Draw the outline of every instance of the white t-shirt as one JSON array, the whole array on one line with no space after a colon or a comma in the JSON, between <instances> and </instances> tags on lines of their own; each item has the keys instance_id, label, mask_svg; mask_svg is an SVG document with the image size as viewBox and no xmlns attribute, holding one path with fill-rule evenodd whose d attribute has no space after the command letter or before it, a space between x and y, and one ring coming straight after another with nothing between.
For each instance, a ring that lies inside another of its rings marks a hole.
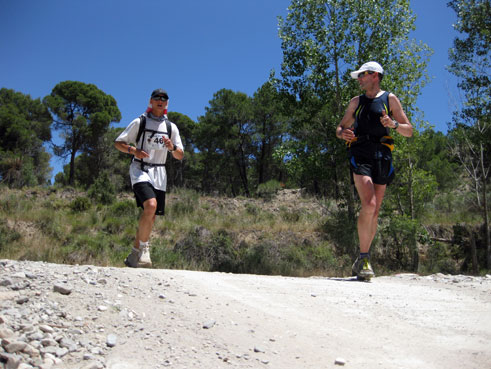
<instances>
[{"instance_id":1,"label":"white t-shirt","mask_svg":"<svg viewBox=\"0 0 491 369\"><path fill-rule=\"evenodd\" d=\"M145 112L146 120L145 130L141 136L140 140L137 144L136 140L140 124L140 117L133 120L115 141L134 144L138 149L142 149L142 139L143 141L143 150L150 155L142 160L146 163L159 164L165 164L168 153L167 149L163 143L162 137L168 137L167 132L167 125L165 120L161 122L150 118ZM150 182L155 189L166 191L166 185L167 179L165 165L158 166L144 165L142 171L142 164L134 158L130 166L129 172L132 186L136 183L143 182ZM177 148L184 150L177 126L171 122L172 133L170 138Z\"/></svg>"}]
</instances>

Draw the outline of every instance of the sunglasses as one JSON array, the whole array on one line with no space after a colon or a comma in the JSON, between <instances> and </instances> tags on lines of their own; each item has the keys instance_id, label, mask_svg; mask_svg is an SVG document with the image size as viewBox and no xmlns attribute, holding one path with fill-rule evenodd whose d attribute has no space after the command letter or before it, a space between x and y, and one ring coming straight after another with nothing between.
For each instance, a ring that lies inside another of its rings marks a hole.
<instances>
[{"instance_id":1,"label":"sunglasses","mask_svg":"<svg viewBox=\"0 0 491 369\"><path fill-rule=\"evenodd\" d=\"M360 73L359 73L357 77L360 78L364 76L366 74L373 74L376 72L370 71L365 71Z\"/></svg>"},{"instance_id":2,"label":"sunglasses","mask_svg":"<svg viewBox=\"0 0 491 369\"><path fill-rule=\"evenodd\" d=\"M157 101L159 100L163 101L167 101L168 99L168 97L164 96L156 96L152 97L152 99Z\"/></svg>"}]
</instances>

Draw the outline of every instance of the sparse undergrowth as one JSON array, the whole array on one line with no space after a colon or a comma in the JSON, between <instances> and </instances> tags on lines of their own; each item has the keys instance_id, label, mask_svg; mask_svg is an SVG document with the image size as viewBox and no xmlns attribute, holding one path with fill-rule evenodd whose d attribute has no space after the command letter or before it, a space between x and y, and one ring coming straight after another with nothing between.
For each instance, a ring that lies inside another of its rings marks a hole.
<instances>
[{"instance_id":1,"label":"sparse undergrowth","mask_svg":"<svg viewBox=\"0 0 491 369\"><path fill-rule=\"evenodd\" d=\"M240 273L273 274L297 276L323 275L328 276L349 276L356 246L352 246L352 236L356 229L347 227L347 213L333 202L306 196L299 190L282 190L266 198L230 198L201 196L193 190L180 189L168 195L166 216L157 218L151 239L154 268L171 268ZM109 204L96 203L84 193L70 189L31 189L22 191L3 188L0 197L0 258L35 260L72 264L90 264L106 266L123 266L122 262L133 243L139 212L131 194L122 194ZM419 225L404 218L393 217L389 223L386 218L381 220L379 235L373 248L373 263L378 274L400 271L417 271L421 273L458 273L467 261L457 245L431 242Z\"/></svg>"}]
</instances>

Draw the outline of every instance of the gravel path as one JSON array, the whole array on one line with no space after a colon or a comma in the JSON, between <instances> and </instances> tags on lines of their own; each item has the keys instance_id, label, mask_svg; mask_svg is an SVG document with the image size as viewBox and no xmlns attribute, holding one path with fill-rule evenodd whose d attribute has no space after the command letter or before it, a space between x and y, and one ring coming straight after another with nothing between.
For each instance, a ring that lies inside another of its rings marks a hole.
<instances>
[{"instance_id":1,"label":"gravel path","mask_svg":"<svg viewBox=\"0 0 491 369\"><path fill-rule=\"evenodd\" d=\"M375 278L369 283L357 282L351 278L297 278L169 270L116 268L61 265L36 262L0 260L0 368L42 368L124 369L171 368L272 368L276 369L323 368L378 368L403 369L460 368L491 369L491 275L480 277L437 275L425 277L409 274Z\"/></svg>"}]
</instances>

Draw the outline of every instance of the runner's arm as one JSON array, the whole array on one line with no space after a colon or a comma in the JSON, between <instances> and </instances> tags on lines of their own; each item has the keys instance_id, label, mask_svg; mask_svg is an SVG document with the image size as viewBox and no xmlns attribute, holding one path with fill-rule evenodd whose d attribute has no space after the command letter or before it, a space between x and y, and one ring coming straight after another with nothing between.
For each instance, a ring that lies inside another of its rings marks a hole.
<instances>
[{"instance_id":1,"label":"runner's arm","mask_svg":"<svg viewBox=\"0 0 491 369\"><path fill-rule=\"evenodd\" d=\"M136 148L136 147L132 146L125 142L121 141L115 141L115 148L124 153L129 153L130 155L134 155L136 158L141 159L149 157L149 154L142 150Z\"/></svg>"},{"instance_id":2,"label":"runner's arm","mask_svg":"<svg viewBox=\"0 0 491 369\"><path fill-rule=\"evenodd\" d=\"M336 129L336 135L337 137L346 141L351 141L354 137L354 133L351 128L355 120L355 111L358 105L359 101L359 96L352 98L349 104L344 116L339 124Z\"/></svg>"},{"instance_id":3,"label":"runner's arm","mask_svg":"<svg viewBox=\"0 0 491 369\"><path fill-rule=\"evenodd\" d=\"M391 93L389 96L389 103L391 110L392 118L387 116L381 118L381 121L384 126L395 129L400 135L407 137L411 137L413 133L413 127L406 115L399 100L396 95ZM396 129L396 121L398 125Z\"/></svg>"}]
</instances>

